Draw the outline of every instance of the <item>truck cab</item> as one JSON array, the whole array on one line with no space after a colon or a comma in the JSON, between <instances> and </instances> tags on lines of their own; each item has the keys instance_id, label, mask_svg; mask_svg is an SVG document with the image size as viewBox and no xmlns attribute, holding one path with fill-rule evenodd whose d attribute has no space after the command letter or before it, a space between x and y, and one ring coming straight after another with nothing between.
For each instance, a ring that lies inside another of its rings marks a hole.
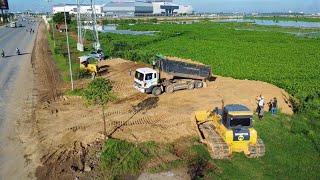
<instances>
[{"instance_id":1,"label":"truck cab","mask_svg":"<svg viewBox=\"0 0 320 180\"><path fill-rule=\"evenodd\" d=\"M134 87L139 91L143 93L150 93L153 91L154 87L156 87L158 86L159 78L159 74L156 70L149 68L140 68L136 70L135 74L134 83Z\"/></svg>"}]
</instances>

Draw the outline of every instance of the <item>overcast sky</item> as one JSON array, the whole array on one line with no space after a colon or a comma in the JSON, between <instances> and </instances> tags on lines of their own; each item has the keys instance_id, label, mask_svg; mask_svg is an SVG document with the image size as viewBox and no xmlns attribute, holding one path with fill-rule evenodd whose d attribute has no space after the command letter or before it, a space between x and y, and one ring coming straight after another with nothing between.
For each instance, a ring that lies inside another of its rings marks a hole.
<instances>
[{"instance_id":1,"label":"overcast sky","mask_svg":"<svg viewBox=\"0 0 320 180\"><path fill-rule=\"evenodd\" d=\"M320 12L320 0L174 0L175 3L184 4L189 4L193 6L195 11L202 12L288 12L289 10L297 12ZM22 11L26 9L30 9L34 11L48 11L48 5L47 0L8 0L11 11ZM55 3L75 3L77 0L51 0ZM101 4L109 2L111 0L96 0L97 3ZM88 3L91 1L89 0L80 0L81 2Z\"/></svg>"}]
</instances>

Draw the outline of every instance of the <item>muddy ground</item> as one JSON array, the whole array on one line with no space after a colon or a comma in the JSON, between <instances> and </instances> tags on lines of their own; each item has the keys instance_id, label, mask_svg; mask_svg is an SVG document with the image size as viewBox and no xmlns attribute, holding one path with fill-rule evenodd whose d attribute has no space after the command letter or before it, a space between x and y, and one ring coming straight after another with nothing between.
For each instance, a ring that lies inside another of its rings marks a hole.
<instances>
[{"instance_id":1,"label":"muddy ground","mask_svg":"<svg viewBox=\"0 0 320 180\"><path fill-rule=\"evenodd\" d=\"M27 158L31 161L36 162L39 166L36 171L36 178L41 179L91 179L101 178L99 163L99 156L102 148L103 134L103 125L101 108L97 106L89 106L81 97L71 96L63 96L62 92L67 86L60 82L58 73L51 58L46 35L45 25L40 25L36 46L33 53L33 65L36 76L34 92L35 99L29 121L22 123L23 127L31 129L32 132L25 136L24 142L29 143ZM261 93L267 100L277 96L282 113L293 114L288 104L288 95L285 91L270 84L256 81L240 80L222 77L217 77L215 81L208 82L206 88L200 89L180 91L170 94L164 94L159 97L155 97L151 95L142 94L133 88L133 70L146 65L120 59L110 59L103 62L106 70L101 76L112 81L117 98L115 102L108 104L106 112L107 122L107 133L109 137L135 142L155 141L159 143L165 143L174 142L184 137L197 136L193 120L193 112L200 110L208 110L220 105L223 99L225 104L236 103L244 104L254 110L256 106L255 98ZM76 81L76 88L83 88L90 80Z\"/></svg>"}]
</instances>

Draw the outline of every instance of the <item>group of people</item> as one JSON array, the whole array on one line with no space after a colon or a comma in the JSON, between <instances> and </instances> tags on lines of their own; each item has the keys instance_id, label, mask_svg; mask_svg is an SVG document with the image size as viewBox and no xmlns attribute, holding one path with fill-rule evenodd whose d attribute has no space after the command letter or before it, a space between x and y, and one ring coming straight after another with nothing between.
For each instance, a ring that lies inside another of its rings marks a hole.
<instances>
[{"instance_id":1,"label":"group of people","mask_svg":"<svg viewBox=\"0 0 320 180\"><path fill-rule=\"evenodd\" d=\"M259 119L261 120L264 116L264 112L265 100L263 96L261 95L259 96L258 96L256 100L257 100L257 110L256 110L258 114ZM271 114L274 115L278 112L277 111L278 102L276 97L274 97L274 98L270 100L267 104L269 109L268 109Z\"/></svg>"}]
</instances>

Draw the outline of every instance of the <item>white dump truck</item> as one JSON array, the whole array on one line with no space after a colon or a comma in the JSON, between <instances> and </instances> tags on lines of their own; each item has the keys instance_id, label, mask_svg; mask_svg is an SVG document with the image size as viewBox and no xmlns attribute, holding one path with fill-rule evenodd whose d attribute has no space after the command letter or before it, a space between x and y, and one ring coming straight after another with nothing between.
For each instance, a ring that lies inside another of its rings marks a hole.
<instances>
[{"instance_id":1,"label":"white dump truck","mask_svg":"<svg viewBox=\"0 0 320 180\"><path fill-rule=\"evenodd\" d=\"M158 96L164 92L171 93L178 90L200 88L204 87L205 81L211 78L212 74L211 67L205 65L175 60L171 60L161 56L157 56L156 61L154 65L154 69L148 67L136 69L134 80L134 87L138 90L143 93L151 93L156 96ZM162 73L163 74L171 76L170 78L162 77Z\"/></svg>"}]
</instances>

